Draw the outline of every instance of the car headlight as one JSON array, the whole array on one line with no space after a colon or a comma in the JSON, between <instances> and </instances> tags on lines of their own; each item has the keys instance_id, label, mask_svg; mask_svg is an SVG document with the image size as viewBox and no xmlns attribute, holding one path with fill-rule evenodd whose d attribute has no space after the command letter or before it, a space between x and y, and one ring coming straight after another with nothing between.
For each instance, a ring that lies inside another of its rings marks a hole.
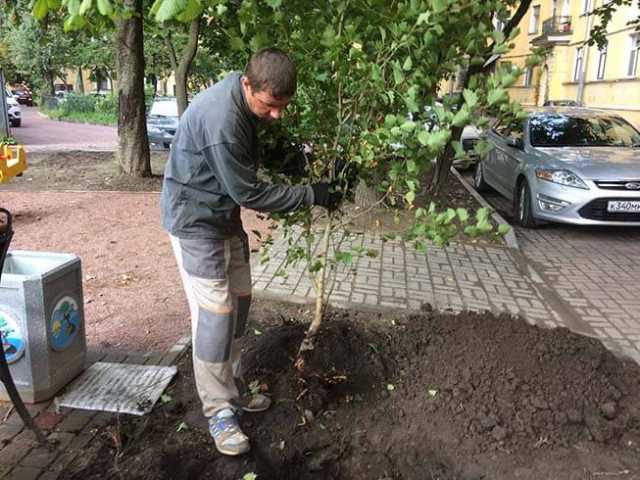
<instances>
[{"instance_id":1,"label":"car headlight","mask_svg":"<svg viewBox=\"0 0 640 480\"><path fill-rule=\"evenodd\" d=\"M568 170L536 168L536 177L539 179L571 187L585 189L589 189L586 183L578 176L574 173Z\"/></svg>"}]
</instances>

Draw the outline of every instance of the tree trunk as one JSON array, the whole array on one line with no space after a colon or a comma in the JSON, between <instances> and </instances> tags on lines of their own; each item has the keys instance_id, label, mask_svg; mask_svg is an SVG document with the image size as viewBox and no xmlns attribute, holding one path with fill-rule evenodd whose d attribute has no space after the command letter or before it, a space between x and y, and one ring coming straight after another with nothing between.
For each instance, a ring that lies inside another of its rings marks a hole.
<instances>
[{"instance_id":1,"label":"tree trunk","mask_svg":"<svg viewBox=\"0 0 640 480\"><path fill-rule=\"evenodd\" d=\"M143 21L143 0L124 0L124 7L132 10L131 18L116 21L116 63L118 83L118 104L119 108L118 125L118 144L117 159L121 170L124 174L137 177L146 177L151 176L150 154L146 126L144 84Z\"/></svg>"},{"instance_id":2,"label":"tree trunk","mask_svg":"<svg viewBox=\"0 0 640 480\"><path fill-rule=\"evenodd\" d=\"M80 94L85 94L83 75L81 67L78 67L77 71L75 91Z\"/></svg>"},{"instance_id":3,"label":"tree trunk","mask_svg":"<svg viewBox=\"0 0 640 480\"><path fill-rule=\"evenodd\" d=\"M455 155L455 151L452 145L453 142L460 141L461 134L463 129L459 127L453 127L452 132L451 140L447 145L443 153L440 154L437 159L434 173L429 190L430 193L437 195L440 191L442 187L447 181Z\"/></svg>"},{"instance_id":4,"label":"tree trunk","mask_svg":"<svg viewBox=\"0 0 640 480\"><path fill-rule=\"evenodd\" d=\"M51 97L55 97L55 88L54 75L52 71L48 70L45 73L45 78L48 89L48 92Z\"/></svg>"},{"instance_id":5,"label":"tree trunk","mask_svg":"<svg viewBox=\"0 0 640 480\"><path fill-rule=\"evenodd\" d=\"M186 109L188 104L187 100L187 85L189 72L194 58L197 51L201 20L201 16L191 22L190 26L188 42L181 53L181 57L178 64L176 53L170 35L165 38L170 55L170 59L175 75L175 80L176 96L178 107L178 114L180 117Z\"/></svg>"}]
</instances>

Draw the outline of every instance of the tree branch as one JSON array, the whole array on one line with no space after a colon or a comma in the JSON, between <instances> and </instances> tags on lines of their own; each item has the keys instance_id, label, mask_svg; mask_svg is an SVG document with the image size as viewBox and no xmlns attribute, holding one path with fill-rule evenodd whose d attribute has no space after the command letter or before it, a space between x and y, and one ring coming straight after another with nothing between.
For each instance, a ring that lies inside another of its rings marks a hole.
<instances>
[{"instance_id":1,"label":"tree branch","mask_svg":"<svg viewBox=\"0 0 640 480\"><path fill-rule=\"evenodd\" d=\"M168 32L166 36L164 37L165 43L166 46L169 52L170 61L172 68L174 72L177 70L178 66L177 58L174 46L173 45L171 36L171 32Z\"/></svg>"}]
</instances>

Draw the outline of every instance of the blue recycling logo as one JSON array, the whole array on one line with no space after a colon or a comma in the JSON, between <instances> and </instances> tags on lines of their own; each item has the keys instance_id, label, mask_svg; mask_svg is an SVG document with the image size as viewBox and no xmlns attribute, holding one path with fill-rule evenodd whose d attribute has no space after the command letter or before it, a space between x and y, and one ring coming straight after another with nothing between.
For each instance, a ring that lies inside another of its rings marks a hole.
<instances>
[{"instance_id":1,"label":"blue recycling logo","mask_svg":"<svg viewBox=\"0 0 640 480\"><path fill-rule=\"evenodd\" d=\"M8 364L12 364L21 358L25 351L26 344L21 334L16 320L7 313L0 310L0 328L2 347Z\"/></svg>"},{"instance_id":2,"label":"blue recycling logo","mask_svg":"<svg viewBox=\"0 0 640 480\"><path fill-rule=\"evenodd\" d=\"M77 335L80 325L81 320L78 305L74 299L68 296L63 298L56 304L51 317L50 339L52 348L56 351L61 351L69 347Z\"/></svg>"}]
</instances>

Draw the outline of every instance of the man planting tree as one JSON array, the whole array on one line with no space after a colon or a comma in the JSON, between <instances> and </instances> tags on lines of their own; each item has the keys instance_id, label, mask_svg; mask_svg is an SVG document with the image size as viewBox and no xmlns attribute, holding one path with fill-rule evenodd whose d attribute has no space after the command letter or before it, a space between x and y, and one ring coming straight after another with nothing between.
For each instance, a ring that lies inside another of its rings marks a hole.
<instances>
[{"instance_id":1,"label":"man planting tree","mask_svg":"<svg viewBox=\"0 0 640 480\"><path fill-rule=\"evenodd\" d=\"M189 304L192 322L194 372L196 385L216 448L225 455L241 455L249 450L249 440L239 427L237 413L241 410L252 412L264 411L270 406L271 400L263 394L242 395L239 339L244 333L251 300L251 282L248 240L241 221L240 207L266 212L287 212L313 205L334 209L342 198L330 183L290 186L262 183L257 177L259 157L258 127L281 119L296 90L296 68L287 54L275 48L265 48L251 56L243 74L236 72L196 96L181 118L165 171L161 202L162 224L169 233Z\"/></svg>"}]
</instances>

